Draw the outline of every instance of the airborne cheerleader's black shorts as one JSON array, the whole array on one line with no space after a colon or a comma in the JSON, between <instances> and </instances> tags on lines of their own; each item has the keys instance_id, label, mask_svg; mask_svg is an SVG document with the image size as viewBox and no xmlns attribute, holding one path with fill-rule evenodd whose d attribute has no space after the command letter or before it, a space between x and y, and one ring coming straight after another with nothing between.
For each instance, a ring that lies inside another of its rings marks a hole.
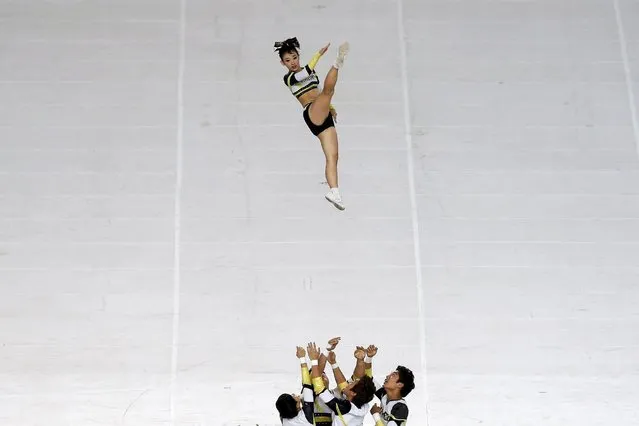
<instances>
[{"instance_id":1,"label":"airborne cheerleader's black shorts","mask_svg":"<svg viewBox=\"0 0 639 426\"><path fill-rule=\"evenodd\" d=\"M304 106L303 117L305 122L313 135L317 136L325 130L331 127L334 127L335 125L332 115L329 113L327 117L322 124L318 126L313 123L310 118L309 113L309 109L312 102Z\"/></svg>"}]
</instances>

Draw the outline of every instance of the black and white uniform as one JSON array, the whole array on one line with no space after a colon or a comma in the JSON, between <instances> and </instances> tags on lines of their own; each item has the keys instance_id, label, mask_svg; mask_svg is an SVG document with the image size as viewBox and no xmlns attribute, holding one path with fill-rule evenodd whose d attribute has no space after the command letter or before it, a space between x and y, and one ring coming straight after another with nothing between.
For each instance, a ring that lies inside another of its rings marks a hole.
<instances>
[{"instance_id":1,"label":"black and white uniform","mask_svg":"<svg viewBox=\"0 0 639 426\"><path fill-rule=\"evenodd\" d=\"M403 398L399 400L388 400L388 396L383 386L380 386L375 380L375 384L378 390L374 393L380 400L380 404L383 412L380 415L382 421L385 426L406 426L409 412L406 402Z\"/></svg>"},{"instance_id":2,"label":"black and white uniform","mask_svg":"<svg viewBox=\"0 0 639 426\"><path fill-rule=\"evenodd\" d=\"M303 69L297 72L291 71L284 76L284 82L291 91L293 95L298 98L313 89L318 88L320 83L319 78L314 70L307 64Z\"/></svg>"},{"instance_id":3,"label":"black and white uniform","mask_svg":"<svg viewBox=\"0 0 639 426\"><path fill-rule=\"evenodd\" d=\"M284 82L291 91L293 95L297 98L310 91L319 87L319 78L314 70L307 64L301 71L295 72L291 71L284 76ZM312 102L304 106L303 116L304 120L312 134L317 136L325 130L336 125L330 112L324 121L321 125L316 125L310 120L309 109Z\"/></svg>"},{"instance_id":4,"label":"black and white uniform","mask_svg":"<svg viewBox=\"0 0 639 426\"><path fill-rule=\"evenodd\" d=\"M318 396L333 412L333 426L362 426L366 415L370 412L370 407L368 403L359 408L347 400L341 397L341 393L337 396L327 389L324 389Z\"/></svg>"},{"instance_id":5,"label":"black and white uniform","mask_svg":"<svg viewBox=\"0 0 639 426\"><path fill-rule=\"evenodd\" d=\"M333 422L333 412L329 406L318 396L316 396L314 408L315 410L314 417L315 415L315 426L332 426ZM333 395L339 394L339 388L335 388L330 391Z\"/></svg>"},{"instance_id":6,"label":"black and white uniform","mask_svg":"<svg viewBox=\"0 0 639 426\"><path fill-rule=\"evenodd\" d=\"M335 415L332 409L318 396L316 396L315 403L315 419L316 421L315 426L333 426L333 419ZM344 399L344 398L339 386L329 390L330 393L336 398L340 399Z\"/></svg>"},{"instance_id":7,"label":"black and white uniform","mask_svg":"<svg viewBox=\"0 0 639 426\"><path fill-rule=\"evenodd\" d=\"M296 417L289 419L282 419L282 426L303 426L314 425L314 395L312 385L303 384L302 394L303 398L302 408Z\"/></svg>"}]
</instances>

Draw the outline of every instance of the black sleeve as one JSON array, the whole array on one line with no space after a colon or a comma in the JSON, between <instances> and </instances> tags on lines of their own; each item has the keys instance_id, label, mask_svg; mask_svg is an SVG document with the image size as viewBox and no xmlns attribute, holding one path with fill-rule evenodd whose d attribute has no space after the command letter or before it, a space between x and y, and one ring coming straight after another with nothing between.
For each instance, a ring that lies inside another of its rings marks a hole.
<instances>
[{"instance_id":1,"label":"black sleeve","mask_svg":"<svg viewBox=\"0 0 639 426\"><path fill-rule=\"evenodd\" d=\"M304 384L302 389L303 397L302 409L304 413L306 419L310 424L314 424L314 408L313 389L312 385Z\"/></svg>"},{"instance_id":2,"label":"black sleeve","mask_svg":"<svg viewBox=\"0 0 639 426\"><path fill-rule=\"evenodd\" d=\"M389 426L404 426L407 420L409 411L407 405L403 403L398 403L393 406L390 414L391 414L389 421L387 424Z\"/></svg>"},{"instance_id":3,"label":"black sleeve","mask_svg":"<svg viewBox=\"0 0 639 426\"><path fill-rule=\"evenodd\" d=\"M326 389L320 393L319 396L322 400L333 412L337 414L339 408L339 413L344 414L350 412L351 408L351 403L350 401L337 398L333 395Z\"/></svg>"}]
</instances>

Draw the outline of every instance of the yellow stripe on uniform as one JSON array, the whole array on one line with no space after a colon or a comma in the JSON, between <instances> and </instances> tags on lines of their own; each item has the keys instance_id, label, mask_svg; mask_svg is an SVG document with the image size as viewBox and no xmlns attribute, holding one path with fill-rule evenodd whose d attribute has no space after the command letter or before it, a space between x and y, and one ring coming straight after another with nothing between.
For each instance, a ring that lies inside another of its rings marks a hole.
<instances>
[{"instance_id":1,"label":"yellow stripe on uniform","mask_svg":"<svg viewBox=\"0 0 639 426\"><path fill-rule=\"evenodd\" d=\"M322 392L325 388L324 383L321 377L316 377L312 379L312 382L315 393L318 394Z\"/></svg>"}]
</instances>

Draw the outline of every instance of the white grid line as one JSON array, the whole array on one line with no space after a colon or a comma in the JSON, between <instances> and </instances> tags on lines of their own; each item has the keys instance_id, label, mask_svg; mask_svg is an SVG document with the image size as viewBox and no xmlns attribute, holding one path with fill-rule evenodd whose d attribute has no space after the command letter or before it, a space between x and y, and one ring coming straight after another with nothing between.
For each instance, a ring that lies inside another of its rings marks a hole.
<instances>
[{"instance_id":1,"label":"white grid line","mask_svg":"<svg viewBox=\"0 0 639 426\"><path fill-rule=\"evenodd\" d=\"M629 62L625 33L618 0L613 0L617 25L621 55L624 68L627 91L632 124L637 155L639 158L639 124L637 116L637 111L635 103L635 98L631 70Z\"/></svg>"},{"instance_id":2,"label":"white grid line","mask_svg":"<svg viewBox=\"0 0 639 426\"><path fill-rule=\"evenodd\" d=\"M404 128L406 143L408 166L407 170L410 195L415 267L417 300L419 329L420 362L421 366L420 371L422 378L421 382L423 387L424 403L426 414L426 425L429 426L429 405L427 371L426 342L424 298L423 282L421 258L420 236L414 173L414 158L412 146L412 135L411 112L409 98L410 94L408 86L406 40L406 34L404 26L403 0L397 0L398 37L400 54L402 81Z\"/></svg>"},{"instance_id":3,"label":"white grid line","mask_svg":"<svg viewBox=\"0 0 639 426\"><path fill-rule=\"evenodd\" d=\"M173 308L172 337L171 371L170 382L170 415L172 424L176 425L175 398L178 361L180 315L180 286L181 272L180 268L181 208L181 203L183 172L182 167L183 159L184 95L185 54L186 44L185 36L186 30L186 6L187 0L181 0L180 5L178 65L177 92L177 121L176 144L176 172L174 218L174 243Z\"/></svg>"}]
</instances>

